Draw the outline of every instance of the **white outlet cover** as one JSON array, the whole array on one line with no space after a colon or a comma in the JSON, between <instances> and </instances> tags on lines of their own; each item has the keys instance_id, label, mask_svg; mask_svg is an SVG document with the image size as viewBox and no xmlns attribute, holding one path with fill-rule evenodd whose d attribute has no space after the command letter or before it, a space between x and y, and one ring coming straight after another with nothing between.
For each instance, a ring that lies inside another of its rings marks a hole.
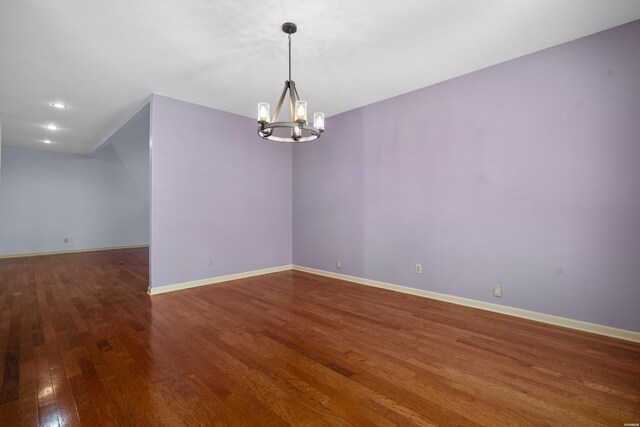
<instances>
[{"instance_id":1,"label":"white outlet cover","mask_svg":"<svg viewBox=\"0 0 640 427\"><path fill-rule=\"evenodd\" d=\"M500 285L494 285L493 291L493 295L496 297L502 297L502 286Z\"/></svg>"}]
</instances>

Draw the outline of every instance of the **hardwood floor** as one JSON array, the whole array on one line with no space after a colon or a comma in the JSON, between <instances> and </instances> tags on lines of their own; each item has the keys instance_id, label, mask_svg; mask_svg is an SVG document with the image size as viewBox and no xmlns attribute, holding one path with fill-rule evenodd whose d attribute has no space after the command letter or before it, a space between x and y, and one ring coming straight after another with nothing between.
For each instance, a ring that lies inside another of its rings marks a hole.
<instances>
[{"instance_id":1,"label":"hardwood floor","mask_svg":"<svg viewBox=\"0 0 640 427\"><path fill-rule=\"evenodd\" d=\"M151 297L147 296L147 249L136 249L0 260L0 426L63 425L107 426L312 425L582 425L612 425L640 422L640 345L308 274L289 271Z\"/></svg>"}]
</instances>

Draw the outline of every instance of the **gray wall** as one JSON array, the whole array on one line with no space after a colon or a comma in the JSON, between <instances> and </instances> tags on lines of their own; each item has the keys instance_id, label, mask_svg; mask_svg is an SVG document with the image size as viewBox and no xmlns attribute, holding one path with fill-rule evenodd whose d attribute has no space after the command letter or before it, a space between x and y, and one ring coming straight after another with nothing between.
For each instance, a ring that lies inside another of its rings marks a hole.
<instances>
[{"instance_id":1,"label":"gray wall","mask_svg":"<svg viewBox=\"0 0 640 427\"><path fill-rule=\"evenodd\" d=\"M0 188L0 256L118 246L149 244L149 106L147 106L116 132L104 147L91 158L83 156L6 147L2 147L2 162Z\"/></svg>"}]
</instances>

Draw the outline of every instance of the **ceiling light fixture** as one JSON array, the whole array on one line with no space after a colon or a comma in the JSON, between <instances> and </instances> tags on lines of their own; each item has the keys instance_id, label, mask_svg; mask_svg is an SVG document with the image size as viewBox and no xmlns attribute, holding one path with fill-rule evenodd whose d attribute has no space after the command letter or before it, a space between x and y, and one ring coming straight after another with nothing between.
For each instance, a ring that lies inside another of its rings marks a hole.
<instances>
[{"instance_id":1,"label":"ceiling light fixture","mask_svg":"<svg viewBox=\"0 0 640 427\"><path fill-rule=\"evenodd\" d=\"M305 142L314 140L320 137L324 129L324 113L314 113L313 126L307 124L307 103L300 99L295 86L295 82L291 80L291 35L297 31L297 26L293 23L287 22L282 25L282 31L288 34L289 46L289 78L285 83L285 87L277 104L274 116L270 118L270 105L267 103L258 103L258 122L260 126L258 129L258 135L264 139L281 142ZM287 122L278 122L279 115L287 92L289 93L288 100L291 121Z\"/></svg>"},{"instance_id":2,"label":"ceiling light fixture","mask_svg":"<svg viewBox=\"0 0 640 427\"><path fill-rule=\"evenodd\" d=\"M51 105L56 108L61 109L65 109L69 107L65 104L61 102L52 102Z\"/></svg>"},{"instance_id":3,"label":"ceiling light fixture","mask_svg":"<svg viewBox=\"0 0 640 427\"><path fill-rule=\"evenodd\" d=\"M46 144L51 144L54 142L49 139L45 139L41 141Z\"/></svg>"},{"instance_id":4,"label":"ceiling light fixture","mask_svg":"<svg viewBox=\"0 0 640 427\"><path fill-rule=\"evenodd\" d=\"M52 130L56 130L59 128L54 124L49 124L45 126L47 129Z\"/></svg>"}]
</instances>

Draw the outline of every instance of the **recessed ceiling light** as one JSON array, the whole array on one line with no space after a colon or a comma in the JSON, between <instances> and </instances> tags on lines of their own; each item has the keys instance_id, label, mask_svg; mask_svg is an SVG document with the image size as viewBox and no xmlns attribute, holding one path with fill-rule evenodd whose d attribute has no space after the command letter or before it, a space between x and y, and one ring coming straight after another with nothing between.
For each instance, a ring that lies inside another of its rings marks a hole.
<instances>
[{"instance_id":1,"label":"recessed ceiling light","mask_svg":"<svg viewBox=\"0 0 640 427\"><path fill-rule=\"evenodd\" d=\"M54 124L49 124L45 126L47 129L52 130L56 130L59 128Z\"/></svg>"},{"instance_id":2,"label":"recessed ceiling light","mask_svg":"<svg viewBox=\"0 0 640 427\"><path fill-rule=\"evenodd\" d=\"M44 140L41 141L46 144L50 144L54 142L48 139L44 139Z\"/></svg>"},{"instance_id":3,"label":"recessed ceiling light","mask_svg":"<svg viewBox=\"0 0 640 427\"><path fill-rule=\"evenodd\" d=\"M61 102L54 102L50 104L52 105L52 106L59 109L65 109L69 107L65 104Z\"/></svg>"}]
</instances>

